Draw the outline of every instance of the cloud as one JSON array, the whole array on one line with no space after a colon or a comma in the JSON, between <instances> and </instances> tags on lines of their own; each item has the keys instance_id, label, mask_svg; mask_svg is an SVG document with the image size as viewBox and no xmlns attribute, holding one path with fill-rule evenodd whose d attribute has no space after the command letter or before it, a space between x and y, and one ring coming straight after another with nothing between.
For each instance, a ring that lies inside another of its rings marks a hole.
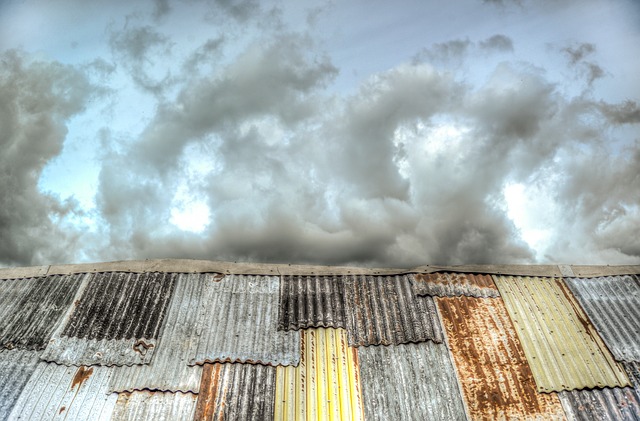
<instances>
[{"instance_id":1,"label":"cloud","mask_svg":"<svg viewBox=\"0 0 640 421\"><path fill-rule=\"evenodd\" d=\"M513 41L507 36L501 34L497 34L479 42L473 42L467 38L463 39L456 39L441 43L436 43L426 48L424 48L413 57L413 63L419 63L426 62L432 64L443 64L448 68L455 66L459 66L474 55L480 54L484 55L494 53L514 52Z\"/></svg>"},{"instance_id":2,"label":"cloud","mask_svg":"<svg viewBox=\"0 0 640 421\"><path fill-rule=\"evenodd\" d=\"M602 101L598 104L598 106L602 113L614 124L640 124L640 108L635 101L628 100L619 104L609 104Z\"/></svg>"},{"instance_id":3,"label":"cloud","mask_svg":"<svg viewBox=\"0 0 640 421\"><path fill-rule=\"evenodd\" d=\"M588 85L592 86L597 79L604 77L605 73L602 67L594 62L585 60L586 58L592 55L596 52L596 46L591 43L581 43L562 48L561 50L569 59L570 65L578 69L581 76L586 77Z\"/></svg>"},{"instance_id":4,"label":"cloud","mask_svg":"<svg viewBox=\"0 0 640 421\"><path fill-rule=\"evenodd\" d=\"M510 52L514 52L513 42L510 38L501 34L497 34L479 43L480 48L489 51Z\"/></svg>"}]
</instances>

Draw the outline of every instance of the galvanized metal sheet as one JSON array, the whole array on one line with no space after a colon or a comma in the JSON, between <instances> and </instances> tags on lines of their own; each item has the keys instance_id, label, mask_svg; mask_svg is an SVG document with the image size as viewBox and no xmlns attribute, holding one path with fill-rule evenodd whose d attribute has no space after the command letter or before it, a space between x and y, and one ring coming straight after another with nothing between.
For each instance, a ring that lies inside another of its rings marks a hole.
<instances>
[{"instance_id":1,"label":"galvanized metal sheet","mask_svg":"<svg viewBox=\"0 0 640 421\"><path fill-rule=\"evenodd\" d=\"M357 350L347 345L346 334L343 329L319 328L299 331L302 336L302 353L299 367L277 367L274 420L297 420L301 419L326 420L364 420L362 396L360 383Z\"/></svg>"},{"instance_id":2,"label":"galvanized metal sheet","mask_svg":"<svg viewBox=\"0 0 640 421\"><path fill-rule=\"evenodd\" d=\"M276 373L276 368L271 366L231 363L216 363L212 364L205 364L203 372L201 391L198 397L195 419L200 420L253 420L260 421L273 419Z\"/></svg>"},{"instance_id":3,"label":"galvanized metal sheet","mask_svg":"<svg viewBox=\"0 0 640 421\"><path fill-rule=\"evenodd\" d=\"M197 394L187 393L155 392L147 391L136 391L131 393L127 392L121 393L118 396L111 420L112 421L146 421L169 420L192 420L195 412L197 398Z\"/></svg>"},{"instance_id":4,"label":"galvanized metal sheet","mask_svg":"<svg viewBox=\"0 0 640 421\"><path fill-rule=\"evenodd\" d=\"M466 297L437 299L440 314L470 416L473 419L564 419L564 413L556 393L538 393L534 378L511 320L502 299L478 299Z\"/></svg>"},{"instance_id":5,"label":"galvanized metal sheet","mask_svg":"<svg viewBox=\"0 0 640 421\"><path fill-rule=\"evenodd\" d=\"M446 421L467 419L450 354L445 344L436 344L430 341L414 344L406 344L395 346L371 346L358 348L365 414L367 420L441 420Z\"/></svg>"},{"instance_id":6,"label":"galvanized metal sheet","mask_svg":"<svg viewBox=\"0 0 640 421\"><path fill-rule=\"evenodd\" d=\"M632 385L640 397L640 363L636 362L623 362L622 364L625 370L628 375Z\"/></svg>"},{"instance_id":7,"label":"galvanized metal sheet","mask_svg":"<svg viewBox=\"0 0 640 421\"><path fill-rule=\"evenodd\" d=\"M40 351L18 350L0 350L0 420L6 420L21 392L34 371L39 361Z\"/></svg>"},{"instance_id":8,"label":"galvanized metal sheet","mask_svg":"<svg viewBox=\"0 0 640 421\"><path fill-rule=\"evenodd\" d=\"M114 367L109 387L110 391L122 392L147 389L153 391L190 392L199 393L202 366L189 366L190 347L198 341L196 333L205 286L217 279L215 275L207 274L181 274L178 278L172 300L165 321L165 326L162 332L152 359L149 364L126 367Z\"/></svg>"},{"instance_id":9,"label":"galvanized metal sheet","mask_svg":"<svg viewBox=\"0 0 640 421\"><path fill-rule=\"evenodd\" d=\"M45 348L60 320L71 304L84 275L69 275L34 278L0 280L0 348L16 349L41 350Z\"/></svg>"},{"instance_id":10,"label":"galvanized metal sheet","mask_svg":"<svg viewBox=\"0 0 640 421\"><path fill-rule=\"evenodd\" d=\"M640 400L635 390L631 387L619 388L616 387L590 390L570 391L564 391L559 393L560 399L569 420L573 420L588 421L592 420L607 421L636 421L640 420Z\"/></svg>"},{"instance_id":11,"label":"galvanized metal sheet","mask_svg":"<svg viewBox=\"0 0 640 421\"><path fill-rule=\"evenodd\" d=\"M197 340L190 348L190 365L201 364L208 362L238 362L257 363L267 365L297 365L300 358L300 339L297 332L285 332L277 330L279 295L279 277L231 275L219 280L206 283L200 308L200 313L196 327Z\"/></svg>"},{"instance_id":12,"label":"galvanized metal sheet","mask_svg":"<svg viewBox=\"0 0 640 421\"><path fill-rule=\"evenodd\" d=\"M46 361L69 366L76 365L129 366L136 364L148 364L151 360L157 343L155 339L102 340L90 340L71 337L55 337L50 340L48 347L43 351L42 359Z\"/></svg>"},{"instance_id":13,"label":"galvanized metal sheet","mask_svg":"<svg viewBox=\"0 0 640 421\"><path fill-rule=\"evenodd\" d=\"M623 275L623 276L592 278L577 278L565 279L565 281L614 356L619 361L640 361L640 279L635 275Z\"/></svg>"},{"instance_id":14,"label":"galvanized metal sheet","mask_svg":"<svg viewBox=\"0 0 640 421\"><path fill-rule=\"evenodd\" d=\"M628 386L629 381L621 366L617 363L567 287L560 279L494 276L494 280L499 290L514 324L536 382L539 391L546 392L601 387Z\"/></svg>"},{"instance_id":15,"label":"galvanized metal sheet","mask_svg":"<svg viewBox=\"0 0 640 421\"><path fill-rule=\"evenodd\" d=\"M346 322L349 342L350 346L384 345L426 341L431 340L437 343L442 342L443 336L434 301L431 297L418 297L413 293L410 279L407 275L374 277L357 275L345 277L345 294Z\"/></svg>"},{"instance_id":16,"label":"galvanized metal sheet","mask_svg":"<svg viewBox=\"0 0 640 421\"><path fill-rule=\"evenodd\" d=\"M470 274L446 272L441 273L423 274L418 274L414 275L413 289L416 294L443 297L453 296L490 297L498 297L499 293L490 275Z\"/></svg>"},{"instance_id":17,"label":"galvanized metal sheet","mask_svg":"<svg viewBox=\"0 0 640 421\"><path fill-rule=\"evenodd\" d=\"M339 276L285 276L281 277L280 295L279 318L278 326L279 330L296 330L301 328L318 327L345 327L344 302L344 279Z\"/></svg>"},{"instance_id":18,"label":"galvanized metal sheet","mask_svg":"<svg viewBox=\"0 0 640 421\"><path fill-rule=\"evenodd\" d=\"M70 367L44 362L40 362L22 391L8 419L43 420L89 421L98 420L108 421L111 417L117 400L117 394L107 394L107 386L110 368L102 367Z\"/></svg>"}]
</instances>

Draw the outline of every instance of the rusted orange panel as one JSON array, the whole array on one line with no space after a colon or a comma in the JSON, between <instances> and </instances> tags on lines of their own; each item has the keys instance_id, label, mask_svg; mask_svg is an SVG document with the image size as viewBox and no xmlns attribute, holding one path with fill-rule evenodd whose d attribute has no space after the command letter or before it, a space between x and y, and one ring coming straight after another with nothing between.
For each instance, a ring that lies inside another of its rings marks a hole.
<instances>
[{"instance_id":1,"label":"rusted orange panel","mask_svg":"<svg viewBox=\"0 0 640 421\"><path fill-rule=\"evenodd\" d=\"M556 393L538 393L534 379L513 325L501 298L480 299L465 297L437 298L439 309L470 415L472 419L564 419L563 409Z\"/></svg>"},{"instance_id":2,"label":"rusted orange panel","mask_svg":"<svg viewBox=\"0 0 640 421\"><path fill-rule=\"evenodd\" d=\"M426 295L446 297L451 296L494 297L499 297L499 292L490 275L444 272L420 274L414 275L414 291L419 295Z\"/></svg>"}]
</instances>

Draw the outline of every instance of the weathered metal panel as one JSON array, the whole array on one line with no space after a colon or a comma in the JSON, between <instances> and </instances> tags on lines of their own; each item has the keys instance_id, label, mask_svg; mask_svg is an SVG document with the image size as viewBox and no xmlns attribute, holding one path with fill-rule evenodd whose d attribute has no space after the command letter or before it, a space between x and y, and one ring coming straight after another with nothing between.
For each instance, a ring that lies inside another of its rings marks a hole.
<instances>
[{"instance_id":1,"label":"weathered metal panel","mask_svg":"<svg viewBox=\"0 0 640 421\"><path fill-rule=\"evenodd\" d=\"M6 420L21 392L34 371L39 361L40 351L18 350L0 350L0 420Z\"/></svg>"},{"instance_id":2,"label":"weathered metal panel","mask_svg":"<svg viewBox=\"0 0 640 421\"><path fill-rule=\"evenodd\" d=\"M498 298L492 299L479 299L466 297L437 299L438 306L447 338L471 419L564 419L564 413L556 393L539 393L516 332L502 300Z\"/></svg>"},{"instance_id":3,"label":"weathered metal panel","mask_svg":"<svg viewBox=\"0 0 640 421\"><path fill-rule=\"evenodd\" d=\"M273 419L275 391L276 367L250 364L226 363L204 364L204 367L200 392L195 413L195 420L253 420L260 421Z\"/></svg>"},{"instance_id":4,"label":"weathered metal panel","mask_svg":"<svg viewBox=\"0 0 640 421\"><path fill-rule=\"evenodd\" d=\"M517 332L535 379L539 391L546 392L587 388L625 386L629 385L629 380L620 365L616 362L597 332L569 290L560 279L494 276L494 280L500 292Z\"/></svg>"},{"instance_id":5,"label":"weathered metal panel","mask_svg":"<svg viewBox=\"0 0 640 421\"><path fill-rule=\"evenodd\" d=\"M280 330L296 330L301 328L318 327L345 327L344 302L344 279L340 276L283 276L281 280L280 295L279 318L278 326Z\"/></svg>"},{"instance_id":6,"label":"weathered metal panel","mask_svg":"<svg viewBox=\"0 0 640 421\"><path fill-rule=\"evenodd\" d=\"M153 355L157 340L174 288L177 274L157 273L132 274L128 273L113 272L94 274L88 278L81 295L75 302L75 308L67 314L64 325L53 335L42 357L45 360L67 365L127 365L148 363Z\"/></svg>"},{"instance_id":7,"label":"weathered metal panel","mask_svg":"<svg viewBox=\"0 0 640 421\"><path fill-rule=\"evenodd\" d=\"M109 387L110 391L122 392L147 389L153 391L188 392L199 393L202 366L189 366L190 352L190 346L198 340L196 333L202 303L203 291L208 283L215 282L216 276L209 274L181 274L178 278L172 300L165 321L165 325L150 363L128 367L114 367Z\"/></svg>"},{"instance_id":8,"label":"weathered metal panel","mask_svg":"<svg viewBox=\"0 0 640 421\"><path fill-rule=\"evenodd\" d=\"M450 354L445 344L436 344L429 341L415 344L406 344L395 346L371 346L358 348L365 414L367 420L441 420L446 421L467 419Z\"/></svg>"},{"instance_id":9,"label":"weathered metal panel","mask_svg":"<svg viewBox=\"0 0 640 421\"><path fill-rule=\"evenodd\" d=\"M71 304L84 275L69 275L34 278L0 280L0 348L16 349L41 350L45 348L60 320Z\"/></svg>"},{"instance_id":10,"label":"weathered metal panel","mask_svg":"<svg viewBox=\"0 0 640 421\"><path fill-rule=\"evenodd\" d=\"M431 340L437 343L441 343L443 339L442 329L436 313L436 308L432 297L418 297L413 293L410 279L408 275L392 276L356 276L345 277L345 294L346 322L349 342L350 346L384 345L426 341Z\"/></svg>"},{"instance_id":11,"label":"weathered metal panel","mask_svg":"<svg viewBox=\"0 0 640 421\"><path fill-rule=\"evenodd\" d=\"M117 400L117 394L107 394L107 386L110 368L104 367L71 367L59 365L52 363L40 362L22 391L8 419L41 420L50 420L83 421L102 420L106 421L110 419Z\"/></svg>"},{"instance_id":12,"label":"weathered metal panel","mask_svg":"<svg viewBox=\"0 0 640 421\"><path fill-rule=\"evenodd\" d=\"M153 392L149 391L136 391L131 393L127 392L119 393L117 399L111 421L147 421L170 420L192 420L194 416L198 395L191 393Z\"/></svg>"},{"instance_id":13,"label":"weathered metal panel","mask_svg":"<svg viewBox=\"0 0 640 421\"><path fill-rule=\"evenodd\" d=\"M565 279L565 281L614 356L619 361L640 361L640 281L636 275L626 275L622 276L593 278L577 278Z\"/></svg>"},{"instance_id":14,"label":"weathered metal panel","mask_svg":"<svg viewBox=\"0 0 640 421\"><path fill-rule=\"evenodd\" d=\"M618 387L589 390L584 390L564 391L559 393L560 399L569 420L592 421L590 420L607 421L636 421L640 420L640 400L635 390L631 387L617 388Z\"/></svg>"},{"instance_id":15,"label":"weathered metal panel","mask_svg":"<svg viewBox=\"0 0 640 421\"><path fill-rule=\"evenodd\" d=\"M625 370L628 375L632 385L640 397L640 362L623 362L622 364Z\"/></svg>"},{"instance_id":16,"label":"weathered metal panel","mask_svg":"<svg viewBox=\"0 0 640 421\"><path fill-rule=\"evenodd\" d=\"M343 329L323 328L300 330L302 338L301 359L298 367L277 367L274 420L320 419L325 420L363 420L364 416L357 349L347 346L346 334Z\"/></svg>"},{"instance_id":17,"label":"weathered metal panel","mask_svg":"<svg viewBox=\"0 0 640 421\"><path fill-rule=\"evenodd\" d=\"M444 272L446 273L418 274L414 275L413 289L416 294L442 297L455 296L466 296L487 298L488 297L498 297L499 293L490 275L471 274Z\"/></svg>"},{"instance_id":18,"label":"weathered metal panel","mask_svg":"<svg viewBox=\"0 0 640 421\"><path fill-rule=\"evenodd\" d=\"M285 332L277 330L279 295L279 277L230 275L219 281L208 282L205 287L196 329L197 341L191 344L189 365L193 365L208 362L238 362L257 363L267 365L297 365L300 358L300 339L298 333L293 331Z\"/></svg>"}]
</instances>

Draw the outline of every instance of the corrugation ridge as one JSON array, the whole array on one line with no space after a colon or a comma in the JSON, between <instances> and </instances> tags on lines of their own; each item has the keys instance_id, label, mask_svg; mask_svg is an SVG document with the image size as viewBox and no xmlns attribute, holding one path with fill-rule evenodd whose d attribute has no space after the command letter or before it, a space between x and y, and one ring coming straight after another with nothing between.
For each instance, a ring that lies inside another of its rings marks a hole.
<instances>
[{"instance_id":1,"label":"corrugation ridge","mask_svg":"<svg viewBox=\"0 0 640 421\"><path fill-rule=\"evenodd\" d=\"M564 391L559 393L560 399L567 415L570 420L582 420L586 421L590 420L615 421L621 420L628 421L636 421L640 420L640 400L633 388L626 387L624 388L607 388L590 390L574 391Z\"/></svg>"},{"instance_id":2,"label":"corrugation ridge","mask_svg":"<svg viewBox=\"0 0 640 421\"><path fill-rule=\"evenodd\" d=\"M111 421L139 421L174 420L191 420L194 416L197 398L197 394L189 393L156 392L146 391L136 391L134 392L124 392L119 394Z\"/></svg>"},{"instance_id":3,"label":"corrugation ridge","mask_svg":"<svg viewBox=\"0 0 640 421\"><path fill-rule=\"evenodd\" d=\"M628 375L632 385L640 396L640 363L636 362L623 362L622 364L625 370Z\"/></svg>"},{"instance_id":4,"label":"corrugation ridge","mask_svg":"<svg viewBox=\"0 0 640 421\"><path fill-rule=\"evenodd\" d=\"M458 273L448 272L437 272L429 274L417 274L413 275L413 290L415 294L420 295L438 296L442 297L453 296L467 296L481 298L491 298L499 296L499 292L490 275Z\"/></svg>"},{"instance_id":5,"label":"corrugation ridge","mask_svg":"<svg viewBox=\"0 0 640 421\"><path fill-rule=\"evenodd\" d=\"M138 364L148 364L151 360L157 345L156 339L145 338L121 340L89 340L72 337L54 337L42 354L41 359L48 362L69 366L95 365L102 366L130 366Z\"/></svg>"},{"instance_id":6,"label":"corrugation ridge","mask_svg":"<svg viewBox=\"0 0 640 421\"><path fill-rule=\"evenodd\" d=\"M0 419L4 420L7 418L24 387L35 370L39 360L40 351L20 350L4 350L0 349Z\"/></svg>"}]
</instances>

